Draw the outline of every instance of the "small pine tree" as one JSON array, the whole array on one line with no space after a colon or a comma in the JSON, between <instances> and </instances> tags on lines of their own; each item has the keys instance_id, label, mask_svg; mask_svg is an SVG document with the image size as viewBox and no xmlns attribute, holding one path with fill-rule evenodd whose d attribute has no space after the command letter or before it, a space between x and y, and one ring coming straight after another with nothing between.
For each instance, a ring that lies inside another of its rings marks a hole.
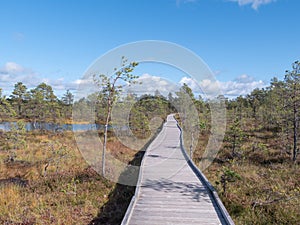
<instances>
[{"instance_id":1,"label":"small pine tree","mask_svg":"<svg viewBox=\"0 0 300 225\"><path fill-rule=\"evenodd\" d=\"M14 161L14 160L17 156L17 150L23 147L24 148L26 148L26 125L23 121L18 121L16 124L12 124L11 129L7 136L7 140L8 152L8 161Z\"/></svg>"},{"instance_id":2,"label":"small pine tree","mask_svg":"<svg viewBox=\"0 0 300 225\"><path fill-rule=\"evenodd\" d=\"M223 172L221 176L220 177L220 182L222 186L223 192L223 194L226 194L228 183L231 182L229 183L235 182L239 179L241 179L240 175L226 167L223 170Z\"/></svg>"},{"instance_id":3,"label":"small pine tree","mask_svg":"<svg viewBox=\"0 0 300 225\"><path fill-rule=\"evenodd\" d=\"M237 155L237 151L240 147L245 135L243 131L240 127L240 122L238 118L236 118L231 126L230 126L225 139L227 141L232 152L232 155L235 156Z\"/></svg>"}]
</instances>

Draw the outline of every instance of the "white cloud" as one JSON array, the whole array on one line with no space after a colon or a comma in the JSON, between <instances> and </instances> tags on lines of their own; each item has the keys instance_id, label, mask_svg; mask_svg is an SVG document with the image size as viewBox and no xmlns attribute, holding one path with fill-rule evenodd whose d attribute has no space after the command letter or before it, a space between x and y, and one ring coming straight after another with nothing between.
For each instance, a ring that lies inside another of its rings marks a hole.
<instances>
[{"instance_id":1,"label":"white cloud","mask_svg":"<svg viewBox=\"0 0 300 225\"><path fill-rule=\"evenodd\" d=\"M141 82L141 84L136 84L131 86L126 89L128 92L132 92L138 94L138 95L149 94L153 94L157 90L162 94L166 96L169 92L174 92L179 90L180 86L160 77L156 76L153 76L149 74L144 74L138 78L138 82Z\"/></svg>"},{"instance_id":2,"label":"white cloud","mask_svg":"<svg viewBox=\"0 0 300 225\"><path fill-rule=\"evenodd\" d=\"M8 74L1 74L0 77L0 83L5 82L7 82L11 80L11 76Z\"/></svg>"},{"instance_id":3,"label":"white cloud","mask_svg":"<svg viewBox=\"0 0 300 225\"><path fill-rule=\"evenodd\" d=\"M78 79L74 81L70 82L69 82L65 84L65 90L69 89L74 91L74 89L76 93L75 95L75 99L77 100L81 98L86 97L91 94L99 90L98 86L95 83L92 77L86 77L88 78Z\"/></svg>"},{"instance_id":4,"label":"white cloud","mask_svg":"<svg viewBox=\"0 0 300 225\"><path fill-rule=\"evenodd\" d=\"M34 88L41 83L44 82L52 86L54 90L60 92L67 89L74 90L78 87L74 82L65 82L64 78L52 79L47 78L43 76L37 72L29 68L27 68L15 62L6 62L0 69L0 88L2 88L5 95L9 96L13 90L14 86L17 82L21 82L25 84L29 90L30 89Z\"/></svg>"},{"instance_id":5,"label":"white cloud","mask_svg":"<svg viewBox=\"0 0 300 225\"><path fill-rule=\"evenodd\" d=\"M187 77L183 77L180 81L179 83L181 86L185 83L186 84L193 90L196 92L198 91L196 90L200 90L199 87L199 85L192 79Z\"/></svg>"},{"instance_id":6,"label":"white cloud","mask_svg":"<svg viewBox=\"0 0 300 225\"><path fill-rule=\"evenodd\" d=\"M8 73L6 74L15 73L23 72L24 70L24 68L20 65L14 62L8 62L3 66L5 67L1 70L0 71L3 73Z\"/></svg>"},{"instance_id":7,"label":"white cloud","mask_svg":"<svg viewBox=\"0 0 300 225\"><path fill-rule=\"evenodd\" d=\"M246 74L243 74L241 75L235 79L236 82L241 83L250 83L255 81L256 80L252 77Z\"/></svg>"},{"instance_id":8,"label":"white cloud","mask_svg":"<svg viewBox=\"0 0 300 225\"><path fill-rule=\"evenodd\" d=\"M249 4L251 4L251 7L256 10L262 5L269 4L276 1L277 0L229 0L233 2L239 2L237 3L241 6Z\"/></svg>"},{"instance_id":9,"label":"white cloud","mask_svg":"<svg viewBox=\"0 0 300 225\"><path fill-rule=\"evenodd\" d=\"M241 95L245 95L250 93L250 92L256 88L261 88L266 87L266 85L262 80L256 81L254 80L250 82L240 82L236 80L235 81L223 82L221 84L221 88L225 95L231 96L234 97Z\"/></svg>"},{"instance_id":10,"label":"white cloud","mask_svg":"<svg viewBox=\"0 0 300 225\"><path fill-rule=\"evenodd\" d=\"M14 62L6 62L4 66L0 68L0 87L5 91L7 91L13 88L14 84L18 82L23 82L27 87L31 87L38 84L40 82L42 82L42 78L39 75L39 74L30 69L24 67Z\"/></svg>"},{"instance_id":11,"label":"white cloud","mask_svg":"<svg viewBox=\"0 0 300 225\"><path fill-rule=\"evenodd\" d=\"M199 84L190 78L185 77L181 79L180 84L186 83L194 92L198 92L199 93L204 94L209 98L217 95L221 93L230 98L248 94L253 90L256 88L262 88L266 86L266 84L261 80L257 81L252 77L248 75L244 74L232 81L220 82L222 81L214 80L214 81L207 79L202 80ZM200 92L199 90L199 85L201 90Z\"/></svg>"},{"instance_id":12,"label":"white cloud","mask_svg":"<svg viewBox=\"0 0 300 225\"><path fill-rule=\"evenodd\" d=\"M72 83L76 85L86 85L84 84L88 85L93 81L90 79L78 79L72 82Z\"/></svg>"}]
</instances>

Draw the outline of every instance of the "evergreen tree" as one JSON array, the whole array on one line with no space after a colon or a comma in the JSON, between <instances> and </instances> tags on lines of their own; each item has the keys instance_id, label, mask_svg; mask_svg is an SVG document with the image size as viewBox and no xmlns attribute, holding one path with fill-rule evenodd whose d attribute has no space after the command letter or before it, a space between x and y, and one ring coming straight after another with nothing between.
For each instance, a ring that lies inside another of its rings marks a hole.
<instances>
[{"instance_id":1,"label":"evergreen tree","mask_svg":"<svg viewBox=\"0 0 300 225\"><path fill-rule=\"evenodd\" d=\"M18 82L18 83L14 85L14 89L11 96L10 96L13 102L17 104L17 108L18 116L20 117L22 114L22 106L24 105L26 97L28 97L27 88L22 82Z\"/></svg>"},{"instance_id":2,"label":"evergreen tree","mask_svg":"<svg viewBox=\"0 0 300 225\"><path fill-rule=\"evenodd\" d=\"M74 100L74 96L68 89L65 94L64 94L62 98L63 108L62 106L65 116L65 118L71 118L72 114L72 107Z\"/></svg>"},{"instance_id":3,"label":"evergreen tree","mask_svg":"<svg viewBox=\"0 0 300 225\"><path fill-rule=\"evenodd\" d=\"M237 153L237 151L241 144L244 137L244 133L242 129L240 127L240 122L238 118L236 118L231 126L230 125L228 132L227 130L226 140L229 144L229 146L231 150L233 156L239 155Z\"/></svg>"},{"instance_id":4,"label":"evergreen tree","mask_svg":"<svg viewBox=\"0 0 300 225\"><path fill-rule=\"evenodd\" d=\"M2 94L2 90L0 87L0 118L2 119L16 116L16 112L15 111L7 99L5 95L4 97Z\"/></svg>"},{"instance_id":5,"label":"evergreen tree","mask_svg":"<svg viewBox=\"0 0 300 225\"><path fill-rule=\"evenodd\" d=\"M284 79L286 83L286 93L288 98L287 105L287 109L290 115L290 120L292 124L293 140L293 146L292 155L293 161L296 161L298 152L298 140L299 118L300 96L300 62L298 61L297 61L292 64L292 71L286 71L285 79Z\"/></svg>"}]
</instances>

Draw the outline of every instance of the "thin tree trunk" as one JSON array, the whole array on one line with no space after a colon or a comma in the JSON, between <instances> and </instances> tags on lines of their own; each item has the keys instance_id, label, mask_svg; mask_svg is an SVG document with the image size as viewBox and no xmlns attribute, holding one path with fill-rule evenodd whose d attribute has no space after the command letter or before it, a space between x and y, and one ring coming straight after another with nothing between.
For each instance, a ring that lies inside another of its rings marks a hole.
<instances>
[{"instance_id":1,"label":"thin tree trunk","mask_svg":"<svg viewBox=\"0 0 300 225\"><path fill-rule=\"evenodd\" d=\"M236 142L236 135L234 134L233 142L232 151L232 155L235 156Z\"/></svg>"},{"instance_id":2,"label":"thin tree trunk","mask_svg":"<svg viewBox=\"0 0 300 225\"><path fill-rule=\"evenodd\" d=\"M18 106L18 116L20 117L22 113L21 110L21 103L19 101Z\"/></svg>"},{"instance_id":3,"label":"thin tree trunk","mask_svg":"<svg viewBox=\"0 0 300 225\"><path fill-rule=\"evenodd\" d=\"M294 113L293 124L293 161L295 162L297 158L297 153L298 151L297 152L298 131L297 133L298 129L298 124L297 111L297 107L295 103L294 104L294 110L293 115Z\"/></svg>"},{"instance_id":4,"label":"thin tree trunk","mask_svg":"<svg viewBox=\"0 0 300 225\"><path fill-rule=\"evenodd\" d=\"M104 136L104 140L102 152L102 175L105 176L105 166L106 150L107 138L107 134L108 126L109 125L105 124Z\"/></svg>"},{"instance_id":5,"label":"thin tree trunk","mask_svg":"<svg viewBox=\"0 0 300 225\"><path fill-rule=\"evenodd\" d=\"M111 107L109 103L108 108L107 116L106 120L104 134L104 140L102 152L102 175L105 176L105 168L106 158L106 154L107 138L108 128L109 120L111 109Z\"/></svg>"}]
</instances>

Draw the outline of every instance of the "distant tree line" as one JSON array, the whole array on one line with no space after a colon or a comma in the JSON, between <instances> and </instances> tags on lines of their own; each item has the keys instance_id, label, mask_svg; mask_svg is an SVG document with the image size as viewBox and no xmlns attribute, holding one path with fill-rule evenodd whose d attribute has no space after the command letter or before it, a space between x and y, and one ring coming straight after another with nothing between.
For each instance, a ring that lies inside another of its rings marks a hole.
<instances>
[{"instance_id":1,"label":"distant tree line","mask_svg":"<svg viewBox=\"0 0 300 225\"><path fill-rule=\"evenodd\" d=\"M74 96L68 89L60 100L54 93L53 88L49 85L45 83L41 83L36 87L30 90L21 82L19 82L14 85L14 88L10 96L8 97L2 95L2 90L0 87L0 114L2 121L14 119L23 119L27 121L35 123L38 122L49 122L58 123L66 119L71 119L72 115L72 105L74 100Z\"/></svg>"},{"instance_id":2,"label":"distant tree line","mask_svg":"<svg viewBox=\"0 0 300 225\"><path fill-rule=\"evenodd\" d=\"M216 97L225 101L227 112L227 134L226 139L231 147L233 155L237 154L241 142L245 133L245 126L250 124L254 125L256 130L263 130L271 132L276 136L283 153L290 154L292 159L296 161L299 150L299 128L300 106L300 62L297 61L292 64L292 69L286 71L284 79L280 80L276 78L272 79L268 87L260 89L255 89L249 94L245 96L240 96L234 99L228 99L223 96ZM56 96L51 86L45 83L41 83L36 87L30 90L21 82L14 84L14 89L9 97L4 96L0 87L0 117L2 121L14 119L22 119L32 122L50 122L57 123L72 119L72 111L76 110L83 122L90 120L88 111L94 109L95 120L94 122L98 124L106 124L108 107L107 100L109 94L102 91L91 94L74 102L74 96L68 89L61 99ZM174 93L170 93L166 96L161 95L158 90L153 95L147 94L140 96L128 93L127 96L117 97L118 107L124 107L121 103L135 102L130 112L129 121L130 128L136 136L145 137L150 134L149 122L154 117L159 117L165 119L167 114L179 112L183 124L191 123L192 114L196 114L190 108L194 107L197 111L197 118L191 126L199 128L201 132L209 133L211 128L210 119L210 105L213 100L204 100L200 95L197 99L189 86L184 83L179 91ZM111 123L110 118L107 119Z\"/></svg>"}]
</instances>

